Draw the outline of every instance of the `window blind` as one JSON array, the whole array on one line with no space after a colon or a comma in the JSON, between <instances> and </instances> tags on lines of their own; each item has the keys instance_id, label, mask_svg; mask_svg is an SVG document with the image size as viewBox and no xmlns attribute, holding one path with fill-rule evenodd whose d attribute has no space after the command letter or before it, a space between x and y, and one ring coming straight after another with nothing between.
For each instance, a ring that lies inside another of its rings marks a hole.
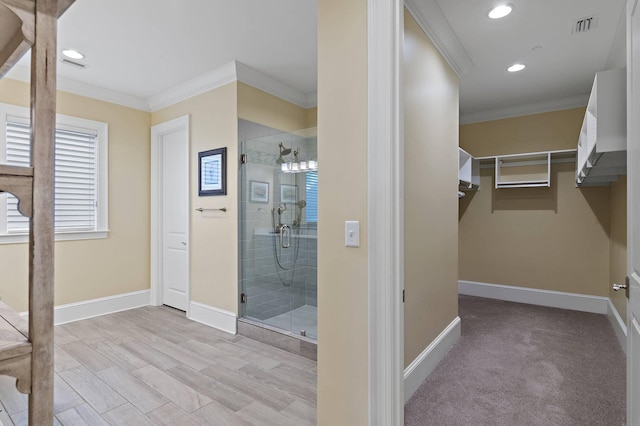
<instances>
[{"instance_id":1,"label":"window blind","mask_svg":"<svg viewBox=\"0 0 640 426\"><path fill-rule=\"evenodd\" d=\"M96 229L97 215L97 135L95 134L56 128L55 139L55 225L56 231L68 232L73 231L91 231ZM7 164L19 166L30 166L30 129L28 125L16 122L7 122ZM9 194L7 201L7 232L12 233L22 233L28 231L29 221L17 211L17 199Z\"/></svg>"},{"instance_id":2,"label":"window blind","mask_svg":"<svg viewBox=\"0 0 640 426\"><path fill-rule=\"evenodd\" d=\"M318 189L318 172L306 172L306 218L307 223L317 223Z\"/></svg>"}]
</instances>

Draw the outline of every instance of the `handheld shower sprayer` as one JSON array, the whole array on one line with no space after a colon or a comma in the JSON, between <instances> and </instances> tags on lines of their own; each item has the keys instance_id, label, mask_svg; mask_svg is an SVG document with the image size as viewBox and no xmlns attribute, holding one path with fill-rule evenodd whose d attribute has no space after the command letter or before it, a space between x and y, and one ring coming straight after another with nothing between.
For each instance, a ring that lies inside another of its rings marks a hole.
<instances>
[{"instance_id":1,"label":"handheld shower sprayer","mask_svg":"<svg viewBox=\"0 0 640 426\"><path fill-rule=\"evenodd\" d=\"M302 209L306 207L307 202L304 199L297 202L296 205L298 207L297 211L296 218L294 221L294 226L298 227L301 225L302 221Z\"/></svg>"},{"instance_id":2,"label":"handheld shower sprayer","mask_svg":"<svg viewBox=\"0 0 640 426\"><path fill-rule=\"evenodd\" d=\"M287 209L286 204L281 204L277 209L272 209L272 216L274 211L274 210L277 211L278 215L278 223L276 227L276 233L281 226L282 228L282 218L281 218L283 211L284 213Z\"/></svg>"}]
</instances>

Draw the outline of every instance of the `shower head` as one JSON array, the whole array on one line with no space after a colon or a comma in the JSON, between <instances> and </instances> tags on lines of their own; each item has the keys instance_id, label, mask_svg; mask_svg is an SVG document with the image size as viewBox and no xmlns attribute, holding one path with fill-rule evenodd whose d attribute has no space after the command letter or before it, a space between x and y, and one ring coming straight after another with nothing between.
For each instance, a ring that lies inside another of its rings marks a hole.
<instances>
[{"instance_id":1,"label":"shower head","mask_svg":"<svg viewBox=\"0 0 640 426\"><path fill-rule=\"evenodd\" d=\"M306 207L307 202L305 201L307 200L300 200L299 202L298 200L297 206L301 209L305 207Z\"/></svg>"},{"instance_id":2,"label":"shower head","mask_svg":"<svg viewBox=\"0 0 640 426\"><path fill-rule=\"evenodd\" d=\"M283 155L287 155L291 153L291 149L287 148L286 149L284 145L281 141L279 144L280 154L281 158Z\"/></svg>"}]
</instances>

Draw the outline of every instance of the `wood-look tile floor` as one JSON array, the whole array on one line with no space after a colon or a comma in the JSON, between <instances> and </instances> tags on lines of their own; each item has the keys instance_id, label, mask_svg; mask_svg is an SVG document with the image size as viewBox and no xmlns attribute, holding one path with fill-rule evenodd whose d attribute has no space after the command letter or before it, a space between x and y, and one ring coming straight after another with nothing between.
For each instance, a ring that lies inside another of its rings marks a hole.
<instances>
[{"instance_id":1,"label":"wood-look tile floor","mask_svg":"<svg viewBox=\"0 0 640 426\"><path fill-rule=\"evenodd\" d=\"M258 426L311 425L316 424L316 362L241 336L233 336L187 319L183 313L167 307L146 307L62 325L55 328L55 375L54 408L56 425L172 425L179 426L202 425L254 425ZM27 396L17 392L14 379L0 375L0 400L4 407L0 420L5 425L27 425Z\"/></svg>"}]
</instances>

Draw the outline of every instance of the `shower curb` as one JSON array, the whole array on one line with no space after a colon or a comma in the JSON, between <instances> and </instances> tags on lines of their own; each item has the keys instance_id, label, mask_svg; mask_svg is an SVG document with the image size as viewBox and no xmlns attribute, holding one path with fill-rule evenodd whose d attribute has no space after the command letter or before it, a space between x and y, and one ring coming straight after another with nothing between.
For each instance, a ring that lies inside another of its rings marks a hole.
<instances>
[{"instance_id":1,"label":"shower curb","mask_svg":"<svg viewBox=\"0 0 640 426\"><path fill-rule=\"evenodd\" d=\"M306 358L317 361L317 344L310 339L284 332L278 330L243 318L238 320L238 334L265 343L269 345Z\"/></svg>"}]
</instances>

